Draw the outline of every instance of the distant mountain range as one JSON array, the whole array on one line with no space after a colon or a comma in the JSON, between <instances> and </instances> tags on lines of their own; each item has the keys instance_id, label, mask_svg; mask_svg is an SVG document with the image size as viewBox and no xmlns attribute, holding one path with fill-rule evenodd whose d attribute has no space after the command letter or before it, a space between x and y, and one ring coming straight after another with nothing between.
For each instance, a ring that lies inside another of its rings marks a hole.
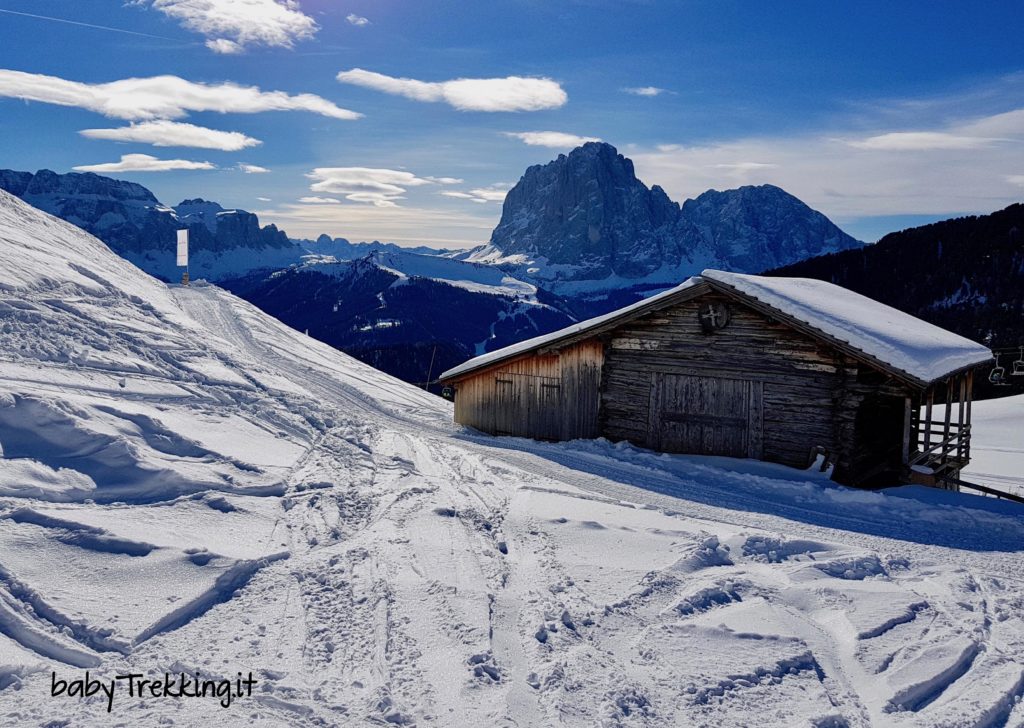
<instances>
[{"instance_id":1,"label":"distant mountain range","mask_svg":"<svg viewBox=\"0 0 1024 728\"><path fill-rule=\"evenodd\" d=\"M256 270L271 271L298 264L308 255L331 255L344 259L356 258L377 250L402 250L399 246L379 242L354 244L344 239L322 235L315 241L289 239L285 232L272 224L261 227L257 215L240 209L225 209L218 203L198 198L185 200L174 206L164 205L143 185L88 173L58 174L46 169L34 173L0 169L0 187L40 209L73 223L102 240L114 251L151 274L168 281L179 280L181 273L175 262L176 230L186 228L190 231L190 271L193 278L219 281L244 275ZM436 254L448 252L422 248Z\"/></svg>"},{"instance_id":2,"label":"distant mountain range","mask_svg":"<svg viewBox=\"0 0 1024 728\"><path fill-rule=\"evenodd\" d=\"M636 178L632 162L605 143L589 143L545 165L530 167L505 200L501 219L487 244L469 251L401 248L384 242L358 243L322 235L315 240L293 240L273 225L261 226L255 214L198 198L167 207L143 186L96 175L0 170L0 187L40 208L86 229L143 270L172 282L181 275L174 261L175 229L189 228L191 277L216 281L291 325L407 381L424 381L432 369L435 373L475 355L603 313L670 286L708 266L753 273L810 256L862 246L820 214L777 187L767 186L708 192L679 206L657 186L649 188Z\"/></svg>"}]
</instances>

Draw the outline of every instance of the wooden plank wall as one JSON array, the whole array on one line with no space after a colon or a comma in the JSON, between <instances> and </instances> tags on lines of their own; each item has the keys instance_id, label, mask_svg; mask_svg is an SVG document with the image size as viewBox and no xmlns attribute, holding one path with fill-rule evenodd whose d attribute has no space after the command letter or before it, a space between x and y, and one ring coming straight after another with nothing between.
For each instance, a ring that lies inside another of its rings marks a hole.
<instances>
[{"instance_id":1,"label":"wooden plank wall","mask_svg":"<svg viewBox=\"0 0 1024 728\"><path fill-rule=\"evenodd\" d=\"M657 446L649 440L648 424L652 378L659 372L762 381L763 459L806 468L812 447L821 446L835 453L844 434L836 426L836 402L848 364L839 353L722 295L712 293L627 323L612 332L606 355L602 380L600 433L612 440L628 440L648 448ZM698 318L698 308L709 301L726 302L732 318L727 326L711 334L703 333Z\"/></svg>"},{"instance_id":2,"label":"wooden plank wall","mask_svg":"<svg viewBox=\"0 0 1024 728\"><path fill-rule=\"evenodd\" d=\"M588 340L551 354L536 354L499 364L456 382L455 417L457 422L491 434L523 436L541 439L562 440L596 437L600 396L600 384L604 347L600 341Z\"/></svg>"}]
</instances>

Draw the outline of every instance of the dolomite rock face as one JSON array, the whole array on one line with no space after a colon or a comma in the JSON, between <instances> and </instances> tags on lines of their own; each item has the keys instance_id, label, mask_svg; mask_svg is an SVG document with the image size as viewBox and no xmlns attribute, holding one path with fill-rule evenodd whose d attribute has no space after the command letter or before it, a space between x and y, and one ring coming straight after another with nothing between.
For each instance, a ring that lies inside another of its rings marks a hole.
<instances>
[{"instance_id":1,"label":"dolomite rock face","mask_svg":"<svg viewBox=\"0 0 1024 728\"><path fill-rule=\"evenodd\" d=\"M491 236L491 245L506 255L517 254L545 257L549 263L573 266L579 274L594 278L614 273L629 276L647 273L653 261L676 254L674 229L680 208L658 187L649 188L636 178L632 162L606 143L589 143L547 164L530 167L505 199L501 220Z\"/></svg>"},{"instance_id":2,"label":"dolomite rock face","mask_svg":"<svg viewBox=\"0 0 1024 728\"><path fill-rule=\"evenodd\" d=\"M666 282L680 280L707 267L754 273L817 255L861 246L860 242L843 232L825 216L773 185L748 186L726 191L709 191L678 207L659 186L649 188L636 177L632 162L606 143L588 143L545 165L531 166L505 199L501 220L487 245L474 252L469 259L520 266L515 273L541 281L572 281L577 291L585 281L595 281L595 287L619 287L657 275Z\"/></svg>"}]
</instances>

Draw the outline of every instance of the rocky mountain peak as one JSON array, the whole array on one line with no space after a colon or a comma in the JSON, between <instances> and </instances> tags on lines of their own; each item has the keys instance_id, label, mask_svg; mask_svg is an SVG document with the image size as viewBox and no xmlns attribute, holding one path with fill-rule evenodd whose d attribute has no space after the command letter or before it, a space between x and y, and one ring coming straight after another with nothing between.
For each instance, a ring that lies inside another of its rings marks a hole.
<instances>
[{"instance_id":1,"label":"rocky mountain peak","mask_svg":"<svg viewBox=\"0 0 1024 728\"><path fill-rule=\"evenodd\" d=\"M706 192L680 207L657 185L649 188L636 177L633 163L607 143L588 143L543 165L531 166L506 197L500 222L491 235L490 244L468 258L516 267L516 274L547 282L555 289L568 285L573 290L623 287L631 282L674 283L708 266L753 273L800 259L861 245L821 214L774 185L746 186L731 190Z\"/></svg>"},{"instance_id":2,"label":"rocky mountain peak","mask_svg":"<svg viewBox=\"0 0 1024 728\"><path fill-rule=\"evenodd\" d=\"M633 163L608 144L595 142L586 144L547 164L531 166L506 197L501 218L491 237L491 245L505 254L523 254L545 258L549 263L577 265L587 269L587 275L608 275L632 271L636 251L661 250L670 238L670 229L678 214L678 208L660 188L650 189L636 178Z\"/></svg>"}]
</instances>

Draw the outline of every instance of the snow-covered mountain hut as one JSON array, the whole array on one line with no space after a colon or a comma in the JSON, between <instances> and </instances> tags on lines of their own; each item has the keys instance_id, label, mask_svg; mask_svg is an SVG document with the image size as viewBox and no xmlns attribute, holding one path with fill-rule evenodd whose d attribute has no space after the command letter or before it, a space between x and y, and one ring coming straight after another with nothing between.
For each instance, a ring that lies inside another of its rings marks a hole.
<instances>
[{"instance_id":1,"label":"snow-covered mountain hut","mask_svg":"<svg viewBox=\"0 0 1024 728\"><path fill-rule=\"evenodd\" d=\"M988 348L846 289L818 280L766 277L707 270L675 288L606 315L472 359L440 375L443 382L455 387L455 421L488 433L551 440L604 437L666 452L754 458L806 469L823 454L838 482L869 487L901 480L955 487L951 480L970 459L970 421L973 369L993 358Z\"/></svg>"}]
</instances>

